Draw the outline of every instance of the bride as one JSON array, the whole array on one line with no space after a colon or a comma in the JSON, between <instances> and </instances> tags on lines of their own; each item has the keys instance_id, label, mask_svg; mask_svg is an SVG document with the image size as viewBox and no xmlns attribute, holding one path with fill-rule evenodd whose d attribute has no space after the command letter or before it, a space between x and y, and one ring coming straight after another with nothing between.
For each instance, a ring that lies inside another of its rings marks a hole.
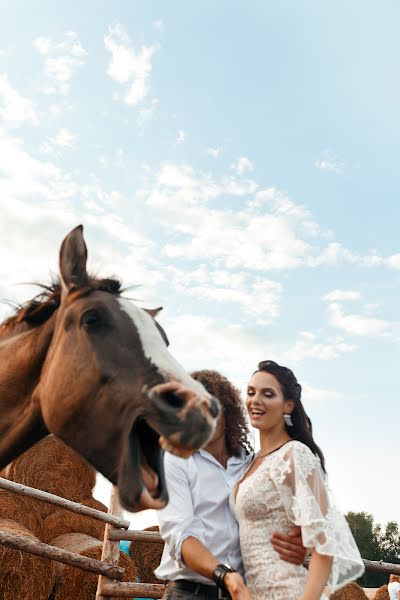
<instances>
[{"instance_id":1,"label":"bride","mask_svg":"<svg viewBox=\"0 0 400 600\"><path fill-rule=\"evenodd\" d=\"M314 600L327 599L323 594L326 584L334 589L360 577L364 570L363 563L345 518L332 504L326 482L324 456L313 439L311 423L301 403L301 387L291 370L272 361L262 361L248 384L247 406L252 426L260 431L260 450L241 479L232 491L231 507L239 523L241 551L245 568L247 585L253 600ZM294 525L301 526L303 543L310 551L311 555L308 572L303 566L297 566L282 562L269 541L274 530L288 532ZM231 590L233 598L248 598L247 589L243 596ZM228 590L230 577L225 577Z\"/></svg>"}]
</instances>

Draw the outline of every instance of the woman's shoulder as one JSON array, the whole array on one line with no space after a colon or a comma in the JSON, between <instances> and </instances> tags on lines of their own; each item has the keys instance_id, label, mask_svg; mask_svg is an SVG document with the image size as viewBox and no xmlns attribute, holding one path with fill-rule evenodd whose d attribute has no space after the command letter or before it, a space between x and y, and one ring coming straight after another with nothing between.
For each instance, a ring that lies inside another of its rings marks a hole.
<instances>
[{"instance_id":1,"label":"woman's shoulder","mask_svg":"<svg viewBox=\"0 0 400 600\"><path fill-rule=\"evenodd\" d=\"M316 465L320 463L319 459L312 451L307 445L300 441L296 440L291 440L285 444L284 449L284 459L290 462L298 463L298 462Z\"/></svg>"},{"instance_id":2,"label":"woman's shoulder","mask_svg":"<svg viewBox=\"0 0 400 600\"><path fill-rule=\"evenodd\" d=\"M299 455L305 454L305 455L309 453L313 455L313 454L309 447L304 443L298 440L292 439L287 442L286 443L283 447L288 453L292 453L301 454Z\"/></svg>"}]
</instances>

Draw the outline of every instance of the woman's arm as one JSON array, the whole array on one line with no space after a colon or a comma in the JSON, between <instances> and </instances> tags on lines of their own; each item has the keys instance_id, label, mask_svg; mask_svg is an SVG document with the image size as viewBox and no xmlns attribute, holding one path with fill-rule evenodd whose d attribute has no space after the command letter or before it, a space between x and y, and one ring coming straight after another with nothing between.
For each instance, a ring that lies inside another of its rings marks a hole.
<instances>
[{"instance_id":1,"label":"woman's arm","mask_svg":"<svg viewBox=\"0 0 400 600\"><path fill-rule=\"evenodd\" d=\"M311 556L308 572L307 584L303 595L302 600L320 600L321 596L328 581L332 566L333 561L332 557L320 554L313 549Z\"/></svg>"}]
</instances>

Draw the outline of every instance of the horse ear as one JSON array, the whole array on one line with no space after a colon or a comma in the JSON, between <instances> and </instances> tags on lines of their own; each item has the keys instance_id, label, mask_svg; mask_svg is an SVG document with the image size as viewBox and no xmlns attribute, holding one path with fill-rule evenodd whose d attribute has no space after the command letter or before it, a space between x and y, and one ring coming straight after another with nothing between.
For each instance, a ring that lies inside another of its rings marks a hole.
<instances>
[{"instance_id":1,"label":"horse ear","mask_svg":"<svg viewBox=\"0 0 400 600\"><path fill-rule=\"evenodd\" d=\"M144 309L148 314L154 318L156 318L156 316L164 309L161 307L154 309Z\"/></svg>"},{"instance_id":2,"label":"horse ear","mask_svg":"<svg viewBox=\"0 0 400 600\"><path fill-rule=\"evenodd\" d=\"M79 225L69 233L63 241L61 247L59 260L61 280L63 291L67 291L74 287L82 287L88 283L88 275L86 270L87 256L87 250L83 235L83 226Z\"/></svg>"}]
</instances>

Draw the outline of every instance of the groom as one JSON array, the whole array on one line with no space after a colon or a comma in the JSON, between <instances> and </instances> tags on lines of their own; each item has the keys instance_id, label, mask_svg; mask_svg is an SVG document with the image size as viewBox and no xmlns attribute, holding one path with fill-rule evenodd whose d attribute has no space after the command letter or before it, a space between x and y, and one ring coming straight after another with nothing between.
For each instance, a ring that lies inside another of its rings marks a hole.
<instances>
[{"instance_id":1,"label":"groom","mask_svg":"<svg viewBox=\"0 0 400 600\"><path fill-rule=\"evenodd\" d=\"M228 380L216 371L203 370L192 373L192 377L202 383L208 392L220 400L223 409L214 436L206 448L196 452L187 460L166 452L164 461L169 495L168 506L158 512L161 535L166 542L160 566L155 573L158 578L168 580L164 600L181 600L193 598L200 600L213 600L230 597L236 600L247 600L250 596L243 579L244 571L240 551L238 525L229 507L229 499L232 488L243 475L253 457L249 441L245 410L238 391ZM295 527L286 535L276 532L271 539L273 547L283 560L295 564L303 564L306 552L301 539L300 528ZM179 396L186 392L179 382L170 382L154 388L160 393L170 391Z\"/></svg>"}]
</instances>

